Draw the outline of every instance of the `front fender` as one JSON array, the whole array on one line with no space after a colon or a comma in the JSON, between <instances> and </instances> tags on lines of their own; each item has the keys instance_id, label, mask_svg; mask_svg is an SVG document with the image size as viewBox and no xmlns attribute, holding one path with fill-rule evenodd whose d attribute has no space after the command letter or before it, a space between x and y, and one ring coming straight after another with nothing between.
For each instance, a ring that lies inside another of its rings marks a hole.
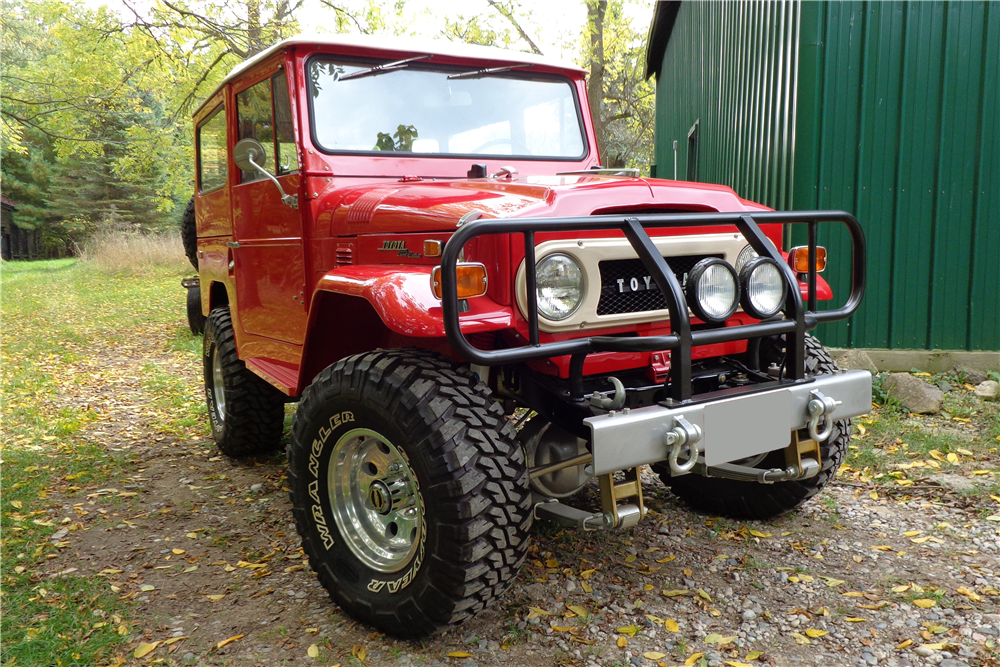
<instances>
[{"instance_id":1,"label":"front fender","mask_svg":"<svg viewBox=\"0 0 1000 667\"><path fill-rule=\"evenodd\" d=\"M316 286L310 310L317 306L320 293L329 292L363 298L367 300L386 326L395 333L413 337L445 337L442 306L431 290L430 278L433 266L350 266L336 269L323 276ZM487 296L468 299L469 311L460 315L460 327L465 334L511 329L513 321L512 309L498 304Z\"/></svg>"}]
</instances>

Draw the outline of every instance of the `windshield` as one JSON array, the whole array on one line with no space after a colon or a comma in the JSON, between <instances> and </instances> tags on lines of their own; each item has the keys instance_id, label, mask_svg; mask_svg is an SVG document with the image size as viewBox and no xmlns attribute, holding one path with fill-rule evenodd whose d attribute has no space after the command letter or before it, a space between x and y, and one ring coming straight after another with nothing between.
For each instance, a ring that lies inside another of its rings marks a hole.
<instances>
[{"instance_id":1,"label":"windshield","mask_svg":"<svg viewBox=\"0 0 1000 667\"><path fill-rule=\"evenodd\" d=\"M424 155L459 156L489 155L561 159L584 158L585 148L577 101L568 79L508 73L472 78L448 79L459 71L442 71L409 67L340 81L344 75L371 70L371 65L314 59L309 64L314 139L323 150L353 152L390 151Z\"/></svg>"}]
</instances>

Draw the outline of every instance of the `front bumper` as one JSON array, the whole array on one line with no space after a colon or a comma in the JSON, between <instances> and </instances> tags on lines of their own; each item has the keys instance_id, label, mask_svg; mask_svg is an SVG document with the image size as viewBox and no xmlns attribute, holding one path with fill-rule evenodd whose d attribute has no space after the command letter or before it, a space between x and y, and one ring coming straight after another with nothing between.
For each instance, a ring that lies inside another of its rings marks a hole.
<instances>
[{"instance_id":1,"label":"front bumper","mask_svg":"<svg viewBox=\"0 0 1000 667\"><path fill-rule=\"evenodd\" d=\"M593 474L599 475L666 460L670 451L666 436L680 417L700 428L703 435L698 447L704 451L704 465L713 466L760 454L788 446L791 432L806 427L810 417L808 406L816 391L839 402L828 417L834 420L843 420L870 412L872 377L867 371L842 371L837 373L815 376L811 382L801 382L767 390L722 397L674 408L654 406L596 416L584 420L592 432Z\"/></svg>"}]
</instances>

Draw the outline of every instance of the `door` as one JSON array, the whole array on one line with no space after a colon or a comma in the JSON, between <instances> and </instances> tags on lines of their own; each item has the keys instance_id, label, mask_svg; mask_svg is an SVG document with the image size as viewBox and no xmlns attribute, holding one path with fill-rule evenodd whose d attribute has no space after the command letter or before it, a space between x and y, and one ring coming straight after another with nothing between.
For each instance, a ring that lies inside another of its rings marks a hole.
<instances>
[{"instance_id":1,"label":"door","mask_svg":"<svg viewBox=\"0 0 1000 667\"><path fill-rule=\"evenodd\" d=\"M281 202L281 194L270 179L258 172L240 172L239 183L233 189L234 235L237 245L234 249L235 273L240 326L248 333L298 345L303 344L306 322L304 249L301 217L298 210ZM298 164L286 76L283 69L236 94L237 139L253 138L264 147L265 156L263 167L276 176L285 192L296 195L299 183Z\"/></svg>"}]
</instances>

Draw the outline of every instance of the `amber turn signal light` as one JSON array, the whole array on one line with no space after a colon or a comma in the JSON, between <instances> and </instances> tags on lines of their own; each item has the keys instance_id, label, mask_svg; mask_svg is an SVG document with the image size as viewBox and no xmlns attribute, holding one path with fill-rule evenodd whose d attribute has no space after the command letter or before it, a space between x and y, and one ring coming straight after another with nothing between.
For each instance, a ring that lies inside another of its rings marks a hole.
<instances>
[{"instance_id":1,"label":"amber turn signal light","mask_svg":"<svg viewBox=\"0 0 1000 667\"><path fill-rule=\"evenodd\" d=\"M808 273L809 269L809 250L808 246L798 246L789 250L788 259L788 263L793 270L798 273ZM826 268L827 258L827 252L824 247L816 246L816 271L821 272Z\"/></svg>"},{"instance_id":2,"label":"amber turn signal light","mask_svg":"<svg viewBox=\"0 0 1000 667\"><path fill-rule=\"evenodd\" d=\"M442 242L439 240L428 239L423 241L423 253L425 257L437 257L441 255L442 247Z\"/></svg>"},{"instance_id":3,"label":"amber turn signal light","mask_svg":"<svg viewBox=\"0 0 1000 667\"><path fill-rule=\"evenodd\" d=\"M486 269L482 263L459 263L456 269L458 299L466 299L481 296L486 293L488 284ZM431 281L432 290L436 298L442 299L441 266L437 266L432 270Z\"/></svg>"}]
</instances>

